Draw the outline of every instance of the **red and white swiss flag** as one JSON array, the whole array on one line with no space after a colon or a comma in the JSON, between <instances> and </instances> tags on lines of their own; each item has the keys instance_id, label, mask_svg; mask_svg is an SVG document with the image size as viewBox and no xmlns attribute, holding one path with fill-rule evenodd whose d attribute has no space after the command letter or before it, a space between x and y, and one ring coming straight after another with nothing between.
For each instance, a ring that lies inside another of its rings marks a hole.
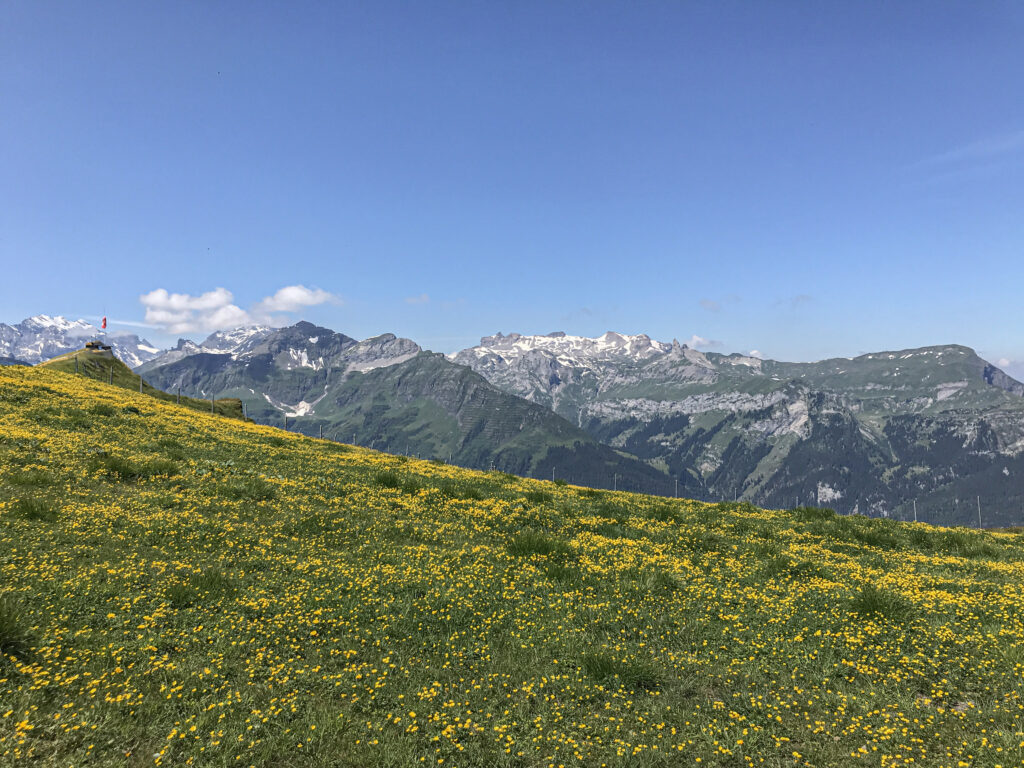
<instances>
[{"instance_id":1,"label":"red and white swiss flag","mask_svg":"<svg viewBox=\"0 0 1024 768\"><path fill-rule=\"evenodd\" d=\"M101 329L106 329L107 325L107 319L105 315L102 319Z\"/></svg>"}]
</instances>

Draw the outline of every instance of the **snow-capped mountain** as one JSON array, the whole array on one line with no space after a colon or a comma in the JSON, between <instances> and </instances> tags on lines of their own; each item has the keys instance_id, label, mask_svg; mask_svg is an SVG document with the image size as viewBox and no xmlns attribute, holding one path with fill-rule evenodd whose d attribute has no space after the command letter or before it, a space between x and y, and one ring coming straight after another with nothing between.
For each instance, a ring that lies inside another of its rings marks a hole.
<instances>
[{"instance_id":1,"label":"snow-capped mountain","mask_svg":"<svg viewBox=\"0 0 1024 768\"><path fill-rule=\"evenodd\" d=\"M92 339L103 338L112 348L113 353L129 367L135 367L155 357L161 350L134 334L106 334L86 320L69 320L62 316L36 315L14 325L0 323L0 357L7 357L35 364L82 347L85 342Z\"/></svg>"},{"instance_id":2,"label":"snow-capped mountain","mask_svg":"<svg viewBox=\"0 0 1024 768\"><path fill-rule=\"evenodd\" d=\"M610 331L596 338L569 335L563 332L557 332L545 335L498 334L482 338L479 346L468 349L458 354L469 353L479 358L496 355L509 362L535 352L540 351L564 364L586 367L598 362L633 360L644 360L670 351L674 345L654 340L645 334L627 335Z\"/></svg>"},{"instance_id":3,"label":"snow-capped mountain","mask_svg":"<svg viewBox=\"0 0 1024 768\"><path fill-rule=\"evenodd\" d=\"M165 390L181 388L183 392L203 397L212 391L222 396L237 396L245 402L252 417L274 421L280 414L290 418L314 416L325 419L337 410L338 404L327 395L343 384L349 374L364 374L377 369L393 367L412 360L422 351L413 341L386 334L361 341L307 322L300 322L241 342L234 353L209 351L184 340L173 350L139 369L149 382Z\"/></svg>"},{"instance_id":4,"label":"snow-capped mountain","mask_svg":"<svg viewBox=\"0 0 1024 768\"><path fill-rule=\"evenodd\" d=\"M306 368L316 371L328 368L363 372L404 362L420 352L421 348L412 341L387 334L360 341L306 322L300 322L294 326L283 328L256 326L216 332L199 344L187 339L179 339L175 347L160 354L137 369L140 374L162 381L170 367L192 356L202 355L200 367L212 365L211 355L243 365L271 366L280 372ZM181 371L181 366L175 366L172 370Z\"/></svg>"},{"instance_id":5,"label":"snow-capped mountain","mask_svg":"<svg viewBox=\"0 0 1024 768\"><path fill-rule=\"evenodd\" d=\"M716 377L715 367L704 354L674 340L670 343L654 340L645 334L627 335L610 331L597 338L574 336L559 332L543 335L499 334L482 338L480 345L463 350L451 356L453 361L471 368L502 389L551 408L564 415L578 412L580 392L594 392L623 377L640 378L640 369L671 368L669 375L688 380L706 380Z\"/></svg>"},{"instance_id":6,"label":"snow-capped mountain","mask_svg":"<svg viewBox=\"0 0 1024 768\"><path fill-rule=\"evenodd\" d=\"M211 334L200 344L189 339L179 338L176 346L159 354L138 368L139 373L145 374L159 367L171 364L196 354L222 354L234 357L257 345L276 330L265 326L250 326L223 331L217 331Z\"/></svg>"},{"instance_id":7,"label":"snow-capped mountain","mask_svg":"<svg viewBox=\"0 0 1024 768\"><path fill-rule=\"evenodd\" d=\"M930 520L964 521L957 500L991 475L990 503L1024 495L1014 472L1024 473L1024 386L964 346L950 345L893 351L807 363L789 363L733 354L703 353L680 344L651 341L648 337L608 333L593 339L555 334L544 336L498 335L482 339L481 344L453 355L454 361L472 368L501 390L549 407L606 444L667 468L690 493L715 498L749 498L769 507L806 499L850 512L903 515L912 498L929 506Z\"/></svg>"},{"instance_id":8,"label":"snow-capped mountain","mask_svg":"<svg viewBox=\"0 0 1024 768\"><path fill-rule=\"evenodd\" d=\"M202 351L227 353L235 355L243 352L248 348L255 345L273 333L275 329L267 326L248 326L226 331L217 331L211 334L200 346Z\"/></svg>"}]
</instances>

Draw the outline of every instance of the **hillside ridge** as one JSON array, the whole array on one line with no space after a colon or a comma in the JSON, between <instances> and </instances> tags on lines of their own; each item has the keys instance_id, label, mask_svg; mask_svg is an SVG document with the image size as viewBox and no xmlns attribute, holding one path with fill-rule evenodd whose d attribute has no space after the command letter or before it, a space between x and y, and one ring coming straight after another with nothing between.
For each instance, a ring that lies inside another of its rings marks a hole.
<instances>
[{"instance_id":1,"label":"hillside ridge","mask_svg":"<svg viewBox=\"0 0 1024 768\"><path fill-rule=\"evenodd\" d=\"M1024 547L1020 533L935 528L803 507L787 511L595 490L390 455L214 416L51 368L0 367L0 733L0 764L302 765L381 768L397 765L605 765L611 768L700 764L861 765L865 754L887 766L912 757L915 765L1018 764L1024 757L1017 732L1024 686L1019 670L1024 654Z\"/></svg>"},{"instance_id":2,"label":"hillside ridge","mask_svg":"<svg viewBox=\"0 0 1024 768\"><path fill-rule=\"evenodd\" d=\"M133 373L123 362L115 357L98 354L86 348L71 351L38 364L36 367L50 369L83 377L125 389L130 389L164 402L171 402L189 409L241 419L245 416L242 402L237 398L220 398L213 400L203 400L164 391L149 384L141 375Z\"/></svg>"}]
</instances>

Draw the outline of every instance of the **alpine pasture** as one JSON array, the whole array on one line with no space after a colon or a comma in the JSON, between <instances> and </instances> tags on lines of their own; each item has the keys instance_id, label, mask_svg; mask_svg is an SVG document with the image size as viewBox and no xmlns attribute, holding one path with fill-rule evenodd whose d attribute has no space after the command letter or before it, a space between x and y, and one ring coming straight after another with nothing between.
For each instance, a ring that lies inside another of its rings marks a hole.
<instances>
[{"instance_id":1,"label":"alpine pasture","mask_svg":"<svg viewBox=\"0 0 1024 768\"><path fill-rule=\"evenodd\" d=\"M949 529L834 514L813 508L779 511L592 490L387 455L200 412L60 370L0 367L0 765L84 766L544 766L1011 766L1024 759L1024 543L1018 533Z\"/></svg>"}]
</instances>

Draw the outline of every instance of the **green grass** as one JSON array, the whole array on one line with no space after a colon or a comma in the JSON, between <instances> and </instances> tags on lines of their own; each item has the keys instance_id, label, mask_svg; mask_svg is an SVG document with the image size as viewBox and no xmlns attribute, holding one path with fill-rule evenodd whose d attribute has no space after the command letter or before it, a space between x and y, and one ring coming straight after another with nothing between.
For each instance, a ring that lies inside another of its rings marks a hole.
<instances>
[{"instance_id":1,"label":"green grass","mask_svg":"<svg viewBox=\"0 0 1024 768\"><path fill-rule=\"evenodd\" d=\"M258 425L231 422L88 379L39 368L0 371L0 767L28 765L405 766L536 768L549 765L666 768L670 766L783 766L940 765L1019 765L1024 758L1019 731L1024 688L1024 538L1017 532L987 532L838 516L817 508L786 511L582 489L334 445Z\"/></svg>"},{"instance_id":2,"label":"green grass","mask_svg":"<svg viewBox=\"0 0 1024 768\"><path fill-rule=\"evenodd\" d=\"M0 676L4 675L4 664L11 658L25 660L29 658L35 639L27 625L28 621L25 611L18 601L10 596L0 594Z\"/></svg>"},{"instance_id":3,"label":"green grass","mask_svg":"<svg viewBox=\"0 0 1024 768\"><path fill-rule=\"evenodd\" d=\"M111 383L116 386L138 392L141 378L119 360L105 357L82 350L62 355L39 364L39 366L68 373L73 373L97 381ZM175 403L187 408L206 413L211 413L211 404L209 400L197 399L161 391L142 380L142 392L167 403ZM241 401L237 398L223 398L214 400L212 413L232 418L242 418L243 412ZM100 404L85 412L90 416L99 416L110 415L106 410L112 406Z\"/></svg>"},{"instance_id":4,"label":"green grass","mask_svg":"<svg viewBox=\"0 0 1024 768\"><path fill-rule=\"evenodd\" d=\"M14 501L12 508L14 513L26 520L52 522L56 520L58 513L58 507L55 501L43 498L24 497Z\"/></svg>"},{"instance_id":5,"label":"green grass","mask_svg":"<svg viewBox=\"0 0 1024 768\"><path fill-rule=\"evenodd\" d=\"M585 653L582 658L582 668L588 676L605 685L621 686L630 691L649 691L656 690L660 683L659 677L651 664L642 661L619 659L607 653Z\"/></svg>"},{"instance_id":6,"label":"green grass","mask_svg":"<svg viewBox=\"0 0 1024 768\"><path fill-rule=\"evenodd\" d=\"M881 588L873 584L865 584L854 596L852 602L852 609L855 613L863 615L870 615L874 614L892 620L905 620L910 617L913 611L913 604L903 596Z\"/></svg>"},{"instance_id":7,"label":"green grass","mask_svg":"<svg viewBox=\"0 0 1024 768\"><path fill-rule=\"evenodd\" d=\"M178 466L174 461L163 458L155 458L143 461L135 460L117 455L102 455L94 458L92 462L93 468L112 479L120 481L133 481L160 476L170 477L179 474Z\"/></svg>"},{"instance_id":8,"label":"green grass","mask_svg":"<svg viewBox=\"0 0 1024 768\"><path fill-rule=\"evenodd\" d=\"M512 538L507 544L507 549L510 554L519 557L528 557L532 555L563 557L571 552L571 548L565 541L537 531L526 530Z\"/></svg>"}]
</instances>

